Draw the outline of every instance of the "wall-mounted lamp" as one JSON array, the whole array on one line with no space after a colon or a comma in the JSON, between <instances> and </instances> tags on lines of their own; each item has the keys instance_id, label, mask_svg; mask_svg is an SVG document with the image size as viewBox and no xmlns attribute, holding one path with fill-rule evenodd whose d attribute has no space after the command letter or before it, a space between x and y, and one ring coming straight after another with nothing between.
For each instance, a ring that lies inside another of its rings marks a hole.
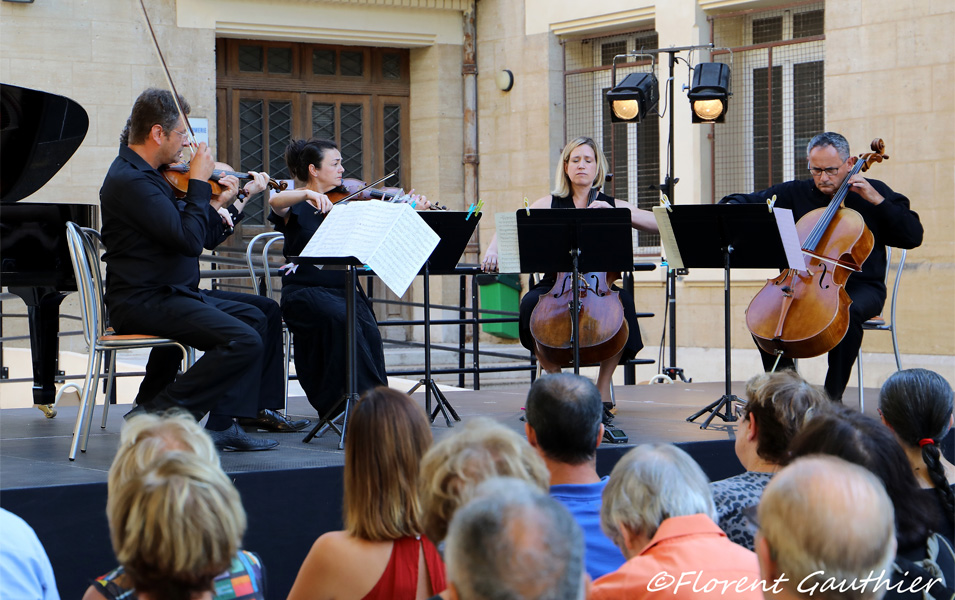
<instances>
[{"instance_id":1,"label":"wall-mounted lamp","mask_svg":"<svg viewBox=\"0 0 955 600\"><path fill-rule=\"evenodd\" d=\"M495 77L495 81L497 86L501 91L506 92L512 89L514 82L514 78L513 73L509 70L505 69L498 72Z\"/></svg>"},{"instance_id":2,"label":"wall-mounted lamp","mask_svg":"<svg viewBox=\"0 0 955 600\"><path fill-rule=\"evenodd\" d=\"M659 99L658 84L656 77L651 73L631 73L625 77L623 81L615 86L606 96L611 108L611 122L636 122L642 120L657 104Z\"/></svg>"},{"instance_id":3,"label":"wall-mounted lamp","mask_svg":"<svg viewBox=\"0 0 955 600\"><path fill-rule=\"evenodd\" d=\"M728 98L730 94L730 69L727 64L716 62L698 64L693 71L693 79L688 95L692 110L692 123L719 123L724 121L728 106Z\"/></svg>"}]
</instances>

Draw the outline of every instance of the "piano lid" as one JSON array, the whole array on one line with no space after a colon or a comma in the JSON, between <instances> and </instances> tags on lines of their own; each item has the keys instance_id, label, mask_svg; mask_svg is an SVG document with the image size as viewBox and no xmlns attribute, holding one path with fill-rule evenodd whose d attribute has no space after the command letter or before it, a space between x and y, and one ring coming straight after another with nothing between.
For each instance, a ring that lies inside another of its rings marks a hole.
<instances>
[{"instance_id":1,"label":"piano lid","mask_svg":"<svg viewBox=\"0 0 955 600\"><path fill-rule=\"evenodd\" d=\"M89 127L89 118L85 110L75 101L65 97L46 92L0 83L0 203L13 203L29 196L46 184L62 167L76 151L84 139Z\"/></svg>"}]
</instances>

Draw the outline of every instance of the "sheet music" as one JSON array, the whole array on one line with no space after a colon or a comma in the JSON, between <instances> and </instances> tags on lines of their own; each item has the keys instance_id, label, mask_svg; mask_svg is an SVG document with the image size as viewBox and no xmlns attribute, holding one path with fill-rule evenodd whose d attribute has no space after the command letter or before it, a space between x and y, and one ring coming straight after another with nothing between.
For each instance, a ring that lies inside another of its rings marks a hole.
<instances>
[{"instance_id":1,"label":"sheet music","mask_svg":"<svg viewBox=\"0 0 955 600\"><path fill-rule=\"evenodd\" d=\"M497 240L499 273L521 273L517 221L517 216L515 212L505 212L496 212L495 217Z\"/></svg>"},{"instance_id":2,"label":"sheet music","mask_svg":"<svg viewBox=\"0 0 955 600\"><path fill-rule=\"evenodd\" d=\"M664 251L665 258L670 269L680 269L684 268L683 261L675 237L669 217L668 209L663 206L654 206L652 211L658 225L661 241Z\"/></svg>"},{"instance_id":3,"label":"sheet music","mask_svg":"<svg viewBox=\"0 0 955 600\"><path fill-rule=\"evenodd\" d=\"M379 278L398 296L403 295L440 240L439 236L421 219L410 205L403 203L390 203L373 200L353 203L333 208L301 253L302 256L319 257L344 257L353 256L371 267Z\"/></svg>"},{"instance_id":4,"label":"sheet music","mask_svg":"<svg viewBox=\"0 0 955 600\"><path fill-rule=\"evenodd\" d=\"M773 212L784 248L789 268L804 271L807 269L805 261L805 256L802 252L801 245L796 228L792 210L778 207L774 207Z\"/></svg>"}]
</instances>

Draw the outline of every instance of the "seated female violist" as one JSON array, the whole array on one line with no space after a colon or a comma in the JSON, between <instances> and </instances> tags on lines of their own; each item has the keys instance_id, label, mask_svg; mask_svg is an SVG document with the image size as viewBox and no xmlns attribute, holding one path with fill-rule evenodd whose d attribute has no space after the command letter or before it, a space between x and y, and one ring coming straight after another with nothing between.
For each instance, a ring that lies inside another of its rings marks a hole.
<instances>
[{"instance_id":1,"label":"seated female violist","mask_svg":"<svg viewBox=\"0 0 955 600\"><path fill-rule=\"evenodd\" d=\"M626 208L631 211L631 227L648 232L659 232L652 212L640 209L625 201L617 200L602 193L592 194L591 190L604 182L608 162L594 140L588 137L578 137L564 146L556 172L554 188L551 195L542 197L529 206L534 209L545 209L549 208L572 209ZM633 298L627 292L614 288L619 292L629 330L629 337L623 349L615 355L600 362L597 385L605 405L611 402L610 392L613 373L621 358L632 359L643 346L636 319ZM556 283L555 274L548 274L525 294L520 304L520 340L523 346L535 354L543 370L548 373L559 373L562 366L549 361L543 356L530 332L531 314L541 296ZM499 269L496 233L489 245L482 263L482 269L490 273Z\"/></svg>"},{"instance_id":2,"label":"seated female violist","mask_svg":"<svg viewBox=\"0 0 955 600\"><path fill-rule=\"evenodd\" d=\"M346 373L345 352L345 271L319 268L313 265L291 265L284 269L281 306L284 319L294 338L296 371L307 398L320 416L327 417L344 394ZM305 186L275 194L269 201L271 209L269 219L285 237L283 252L287 258L300 254L333 206L327 195L341 186L344 171L342 155L334 142L318 139L292 140L286 150L285 158L289 171ZM357 393L361 394L374 387L387 385L382 341L371 303L359 285L356 305ZM429 206L425 197L411 196L422 207Z\"/></svg>"}]
</instances>

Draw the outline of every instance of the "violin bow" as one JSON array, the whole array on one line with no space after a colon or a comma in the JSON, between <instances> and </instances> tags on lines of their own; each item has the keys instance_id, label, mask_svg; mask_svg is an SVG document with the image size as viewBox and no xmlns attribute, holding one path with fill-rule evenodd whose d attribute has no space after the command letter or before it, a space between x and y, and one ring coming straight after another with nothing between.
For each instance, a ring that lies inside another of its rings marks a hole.
<instances>
[{"instance_id":1,"label":"violin bow","mask_svg":"<svg viewBox=\"0 0 955 600\"><path fill-rule=\"evenodd\" d=\"M150 20L143 0L139 0L147 26L153 40L155 49L162 65L168 84L170 87L173 95L173 99L181 118L187 127L190 146L195 154L198 148L198 143L196 137L189 121L181 105L178 92L176 88L167 65L165 61L156 35Z\"/></svg>"},{"instance_id":2,"label":"violin bow","mask_svg":"<svg viewBox=\"0 0 955 600\"><path fill-rule=\"evenodd\" d=\"M361 194L365 190L373 187L378 184L383 182L397 174L397 170L395 170L380 179L365 186L351 194L341 199L338 203L345 202Z\"/></svg>"}]
</instances>

